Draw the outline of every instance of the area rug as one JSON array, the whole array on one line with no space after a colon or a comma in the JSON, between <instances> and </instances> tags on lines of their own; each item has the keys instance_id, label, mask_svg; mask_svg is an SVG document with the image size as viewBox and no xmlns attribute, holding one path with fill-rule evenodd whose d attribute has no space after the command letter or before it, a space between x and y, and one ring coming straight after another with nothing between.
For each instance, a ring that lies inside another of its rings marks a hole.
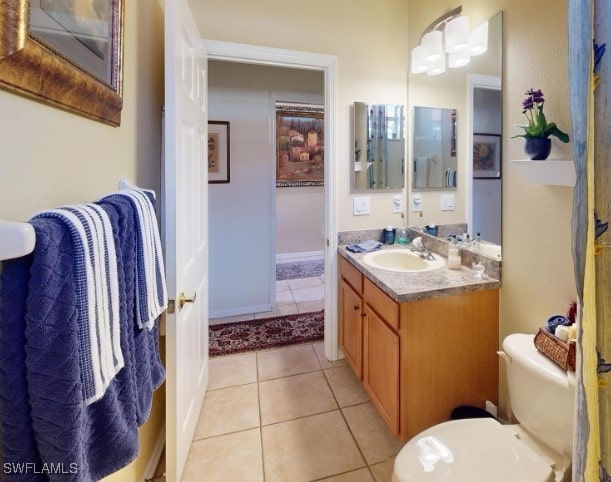
<instances>
[{"instance_id":1,"label":"area rug","mask_svg":"<svg viewBox=\"0 0 611 482\"><path fill-rule=\"evenodd\" d=\"M209 355L212 357L285 346L323 340L324 336L324 310L316 312L282 316L264 319L215 325L210 326L209 349Z\"/></svg>"},{"instance_id":2,"label":"area rug","mask_svg":"<svg viewBox=\"0 0 611 482\"><path fill-rule=\"evenodd\" d=\"M324 270L324 259L311 260L298 262L276 263L276 280L282 280L319 276L323 274Z\"/></svg>"}]
</instances>

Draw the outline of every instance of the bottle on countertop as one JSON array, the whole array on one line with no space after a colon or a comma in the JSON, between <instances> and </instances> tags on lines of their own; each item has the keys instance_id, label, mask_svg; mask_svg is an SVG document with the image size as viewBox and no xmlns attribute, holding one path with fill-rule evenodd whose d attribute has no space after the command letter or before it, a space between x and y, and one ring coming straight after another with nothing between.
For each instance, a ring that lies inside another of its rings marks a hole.
<instances>
[{"instance_id":1,"label":"bottle on countertop","mask_svg":"<svg viewBox=\"0 0 611 482\"><path fill-rule=\"evenodd\" d=\"M457 243L456 236L453 234L450 245L448 247L448 268L456 270L461 269L461 256L460 249Z\"/></svg>"}]
</instances>

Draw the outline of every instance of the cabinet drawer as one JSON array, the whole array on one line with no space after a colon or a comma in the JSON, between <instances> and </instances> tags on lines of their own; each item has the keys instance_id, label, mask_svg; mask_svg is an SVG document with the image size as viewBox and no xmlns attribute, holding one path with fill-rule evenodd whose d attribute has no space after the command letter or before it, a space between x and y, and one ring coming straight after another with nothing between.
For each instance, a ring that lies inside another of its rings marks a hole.
<instances>
[{"instance_id":1,"label":"cabinet drawer","mask_svg":"<svg viewBox=\"0 0 611 482\"><path fill-rule=\"evenodd\" d=\"M359 294L363 294L363 276L360 271L354 267L347 261L340 257L340 273L342 278Z\"/></svg>"},{"instance_id":2,"label":"cabinet drawer","mask_svg":"<svg viewBox=\"0 0 611 482\"><path fill-rule=\"evenodd\" d=\"M394 329L398 331L399 329L399 305L370 281L369 279L365 278L364 283L364 301L387 323Z\"/></svg>"}]
</instances>

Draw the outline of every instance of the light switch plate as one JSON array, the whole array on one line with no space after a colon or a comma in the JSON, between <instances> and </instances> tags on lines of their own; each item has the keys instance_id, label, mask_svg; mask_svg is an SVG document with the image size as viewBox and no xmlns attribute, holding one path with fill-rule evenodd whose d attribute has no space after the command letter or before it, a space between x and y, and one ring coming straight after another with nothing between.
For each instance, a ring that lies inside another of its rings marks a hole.
<instances>
[{"instance_id":1,"label":"light switch plate","mask_svg":"<svg viewBox=\"0 0 611 482\"><path fill-rule=\"evenodd\" d=\"M453 211L454 209L454 194L452 193L441 194L440 207L441 211Z\"/></svg>"},{"instance_id":2,"label":"light switch plate","mask_svg":"<svg viewBox=\"0 0 611 482\"><path fill-rule=\"evenodd\" d=\"M353 213L355 216L364 215L370 215L370 197L355 197L353 200Z\"/></svg>"}]
</instances>

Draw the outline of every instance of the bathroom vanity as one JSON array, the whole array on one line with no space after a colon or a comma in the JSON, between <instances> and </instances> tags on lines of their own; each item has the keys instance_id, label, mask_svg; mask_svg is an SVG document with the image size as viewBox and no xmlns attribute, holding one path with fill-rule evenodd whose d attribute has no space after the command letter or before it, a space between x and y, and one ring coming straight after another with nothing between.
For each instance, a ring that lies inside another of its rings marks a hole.
<instances>
[{"instance_id":1,"label":"bathroom vanity","mask_svg":"<svg viewBox=\"0 0 611 482\"><path fill-rule=\"evenodd\" d=\"M472 270L464 267L456 271L443 267L430 272L400 273L374 268L363 262L363 254L354 254L341 247L339 251L339 324L340 343L348 363L362 382L372 401L394 434L406 440L429 427L449 419L452 409L463 404L484 408L486 399L498 404L498 297L499 281L491 278L477 278Z\"/></svg>"}]
</instances>

